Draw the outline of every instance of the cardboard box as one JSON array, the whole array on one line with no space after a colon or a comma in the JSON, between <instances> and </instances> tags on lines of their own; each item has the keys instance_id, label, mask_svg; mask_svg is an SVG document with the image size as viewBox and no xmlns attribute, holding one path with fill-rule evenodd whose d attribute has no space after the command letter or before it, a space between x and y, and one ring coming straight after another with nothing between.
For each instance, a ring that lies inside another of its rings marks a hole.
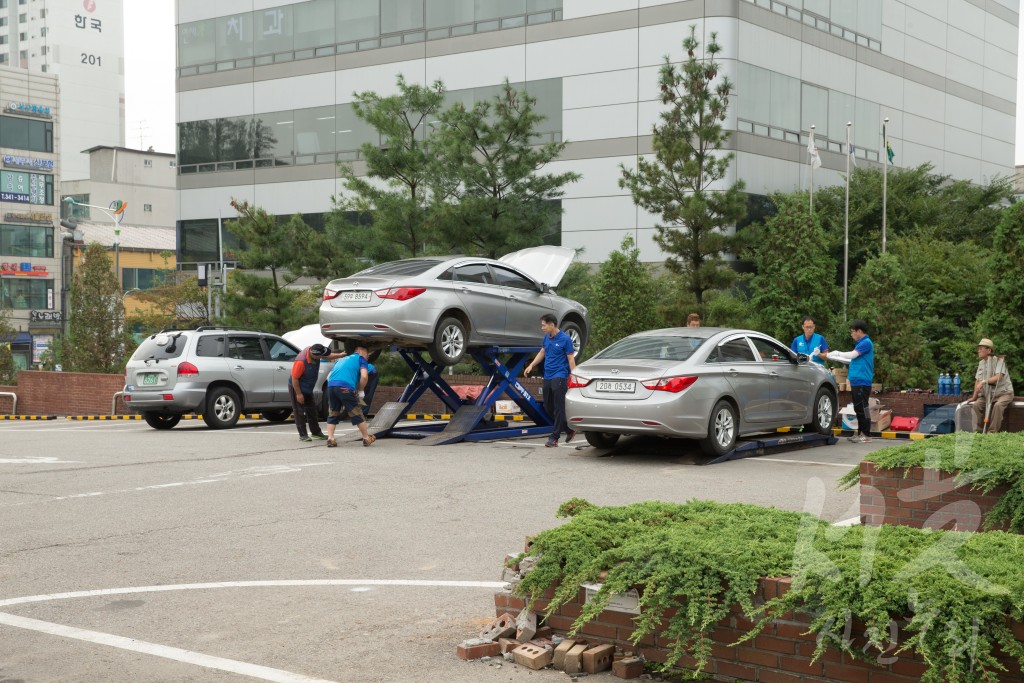
<instances>
[{"instance_id":1,"label":"cardboard box","mask_svg":"<svg viewBox=\"0 0 1024 683\"><path fill-rule=\"evenodd\" d=\"M522 412L520 406L512 400L499 400L495 402L495 412L498 414L517 414Z\"/></svg>"},{"instance_id":2,"label":"cardboard box","mask_svg":"<svg viewBox=\"0 0 1024 683\"><path fill-rule=\"evenodd\" d=\"M891 422L892 414L892 410L884 410L880 402L877 398L869 398L869 413L872 423L871 431L881 431L888 428ZM856 431L858 428L858 421L852 402L840 411L841 428L845 430L852 430Z\"/></svg>"}]
</instances>

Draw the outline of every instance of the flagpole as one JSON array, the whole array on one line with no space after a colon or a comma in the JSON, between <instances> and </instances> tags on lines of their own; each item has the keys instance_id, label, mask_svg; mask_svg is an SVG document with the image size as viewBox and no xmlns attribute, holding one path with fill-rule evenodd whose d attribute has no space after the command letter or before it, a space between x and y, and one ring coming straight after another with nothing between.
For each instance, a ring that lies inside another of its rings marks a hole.
<instances>
[{"instance_id":1,"label":"flagpole","mask_svg":"<svg viewBox=\"0 0 1024 683\"><path fill-rule=\"evenodd\" d=\"M882 129L883 137L882 153L883 175L883 205L882 228L882 246L881 250L882 254L886 254L886 238L887 216L887 186L888 146L886 128L889 118L885 116Z\"/></svg>"},{"instance_id":2,"label":"flagpole","mask_svg":"<svg viewBox=\"0 0 1024 683\"><path fill-rule=\"evenodd\" d=\"M851 140L850 133L852 122L846 123L846 181L845 204L844 247L843 293L843 317L847 320L848 298L848 268L849 246L849 202L851 146Z\"/></svg>"},{"instance_id":3,"label":"flagpole","mask_svg":"<svg viewBox=\"0 0 1024 683\"><path fill-rule=\"evenodd\" d=\"M813 217L814 211L814 172L815 168L813 159L809 159L810 169L810 213ZM816 125L810 125L811 139L813 141Z\"/></svg>"}]
</instances>

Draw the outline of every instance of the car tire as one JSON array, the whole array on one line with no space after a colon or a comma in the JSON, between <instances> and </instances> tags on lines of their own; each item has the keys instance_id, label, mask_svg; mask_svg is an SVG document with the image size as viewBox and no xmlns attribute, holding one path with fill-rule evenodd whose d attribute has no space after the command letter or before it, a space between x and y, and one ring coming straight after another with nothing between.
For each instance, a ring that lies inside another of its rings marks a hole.
<instances>
[{"instance_id":1,"label":"car tire","mask_svg":"<svg viewBox=\"0 0 1024 683\"><path fill-rule=\"evenodd\" d=\"M173 428L181 421L182 417L180 414L172 414L152 412L145 412L143 417L147 424L151 427L158 430L168 430Z\"/></svg>"},{"instance_id":2,"label":"car tire","mask_svg":"<svg viewBox=\"0 0 1024 683\"><path fill-rule=\"evenodd\" d=\"M818 389L812 408L812 422L804 425L804 433L816 433L829 436L833 434L832 429L836 414L836 399L832 392L823 386Z\"/></svg>"},{"instance_id":3,"label":"car tire","mask_svg":"<svg viewBox=\"0 0 1024 683\"><path fill-rule=\"evenodd\" d=\"M292 412L292 409L275 409L271 410L265 410L260 413L265 420L272 422L283 422L288 419Z\"/></svg>"},{"instance_id":4,"label":"car tire","mask_svg":"<svg viewBox=\"0 0 1024 683\"><path fill-rule=\"evenodd\" d=\"M228 387L217 387L208 393L203 414L203 421L212 429L223 429L233 427L239 419L241 412L241 402L236 392Z\"/></svg>"},{"instance_id":5,"label":"car tire","mask_svg":"<svg viewBox=\"0 0 1024 683\"><path fill-rule=\"evenodd\" d=\"M432 360L439 365L446 366L455 365L461 361L467 350L468 341L466 327L461 321L453 317L447 317L442 319L435 330L433 341L428 347L428 351Z\"/></svg>"},{"instance_id":6,"label":"car tire","mask_svg":"<svg viewBox=\"0 0 1024 683\"><path fill-rule=\"evenodd\" d=\"M736 410L728 400L720 400L715 406L711 414L709 421L707 438L700 440L700 447L705 454L715 456L724 455L735 448L738 434L738 422Z\"/></svg>"},{"instance_id":7,"label":"car tire","mask_svg":"<svg viewBox=\"0 0 1024 683\"><path fill-rule=\"evenodd\" d=\"M576 358L578 359L585 347L587 341L582 327L578 323L571 321L567 321L562 324L560 329L568 335L573 342Z\"/></svg>"},{"instance_id":8,"label":"car tire","mask_svg":"<svg viewBox=\"0 0 1024 683\"><path fill-rule=\"evenodd\" d=\"M613 433L591 432L584 432L585 438L590 445L596 448L601 448L603 449L612 448L618 441L621 435Z\"/></svg>"}]
</instances>

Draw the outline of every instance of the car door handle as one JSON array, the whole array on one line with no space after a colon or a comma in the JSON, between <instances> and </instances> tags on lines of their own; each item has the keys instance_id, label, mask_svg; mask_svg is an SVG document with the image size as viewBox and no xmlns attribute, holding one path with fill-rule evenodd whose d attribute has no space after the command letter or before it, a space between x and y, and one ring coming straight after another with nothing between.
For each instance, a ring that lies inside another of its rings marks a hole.
<instances>
[{"instance_id":1,"label":"car door handle","mask_svg":"<svg viewBox=\"0 0 1024 683\"><path fill-rule=\"evenodd\" d=\"M233 368L233 369L238 370L244 370L244 366L239 365L235 365Z\"/></svg>"},{"instance_id":2,"label":"car door handle","mask_svg":"<svg viewBox=\"0 0 1024 683\"><path fill-rule=\"evenodd\" d=\"M282 366L277 366L276 370L279 371L286 371L286 368Z\"/></svg>"},{"instance_id":3,"label":"car door handle","mask_svg":"<svg viewBox=\"0 0 1024 683\"><path fill-rule=\"evenodd\" d=\"M779 373L775 371L772 371L768 374L773 377L778 377L779 375Z\"/></svg>"},{"instance_id":4,"label":"car door handle","mask_svg":"<svg viewBox=\"0 0 1024 683\"><path fill-rule=\"evenodd\" d=\"M508 299L513 300L519 300L517 299L519 298L514 295L508 295Z\"/></svg>"}]
</instances>

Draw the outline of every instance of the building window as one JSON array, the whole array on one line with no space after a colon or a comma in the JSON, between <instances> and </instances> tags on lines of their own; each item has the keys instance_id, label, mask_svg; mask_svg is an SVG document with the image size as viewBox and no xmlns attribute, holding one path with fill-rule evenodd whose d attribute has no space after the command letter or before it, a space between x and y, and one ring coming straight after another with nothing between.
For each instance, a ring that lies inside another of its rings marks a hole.
<instances>
[{"instance_id":1,"label":"building window","mask_svg":"<svg viewBox=\"0 0 1024 683\"><path fill-rule=\"evenodd\" d=\"M43 46L41 47L40 52L41 55L46 55L48 52L48 46Z\"/></svg>"},{"instance_id":2,"label":"building window","mask_svg":"<svg viewBox=\"0 0 1024 683\"><path fill-rule=\"evenodd\" d=\"M152 212L152 204L144 204L144 212Z\"/></svg>"},{"instance_id":3,"label":"building window","mask_svg":"<svg viewBox=\"0 0 1024 683\"><path fill-rule=\"evenodd\" d=\"M19 6L28 5L27 0L19 0L19 3L18 1Z\"/></svg>"},{"instance_id":4,"label":"building window","mask_svg":"<svg viewBox=\"0 0 1024 683\"><path fill-rule=\"evenodd\" d=\"M53 280L47 280L24 277L3 277L2 282L2 293L0 293L0 301L3 307L13 310L49 309L49 296L53 291Z\"/></svg>"},{"instance_id":5,"label":"building window","mask_svg":"<svg viewBox=\"0 0 1024 683\"><path fill-rule=\"evenodd\" d=\"M166 277L173 271L159 269L143 268L127 268L122 268L122 288L125 291L135 288L142 290L147 290L161 285Z\"/></svg>"},{"instance_id":6,"label":"building window","mask_svg":"<svg viewBox=\"0 0 1024 683\"><path fill-rule=\"evenodd\" d=\"M42 27L40 31L40 37L46 37L48 33L48 31L47 27Z\"/></svg>"},{"instance_id":7,"label":"building window","mask_svg":"<svg viewBox=\"0 0 1024 683\"><path fill-rule=\"evenodd\" d=\"M22 13L18 15L19 17L19 23L26 23L27 21L27 15L26 13Z\"/></svg>"},{"instance_id":8,"label":"building window","mask_svg":"<svg viewBox=\"0 0 1024 683\"><path fill-rule=\"evenodd\" d=\"M152 167L153 164L151 159L144 159L144 167Z\"/></svg>"},{"instance_id":9,"label":"building window","mask_svg":"<svg viewBox=\"0 0 1024 683\"><path fill-rule=\"evenodd\" d=\"M50 227L14 225L12 224L0 224L0 257L24 257L53 258L54 229Z\"/></svg>"},{"instance_id":10,"label":"building window","mask_svg":"<svg viewBox=\"0 0 1024 683\"><path fill-rule=\"evenodd\" d=\"M62 196L60 207L61 207L61 219L68 219L72 218L86 220L90 220L90 208L81 204L88 204L90 199L90 194L74 194ZM73 204L66 201L69 197L77 203Z\"/></svg>"},{"instance_id":11,"label":"building window","mask_svg":"<svg viewBox=\"0 0 1024 683\"><path fill-rule=\"evenodd\" d=\"M45 19L47 15L47 11L44 7L42 10L41 8L39 15L40 19Z\"/></svg>"},{"instance_id":12,"label":"building window","mask_svg":"<svg viewBox=\"0 0 1024 683\"><path fill-rule=\"evenodd\" d=\"M4 53L0 53L0 64L6 64L8 61L8 55Z\"/></svg>"},{"instance_id":13,"label":"building window","mask_svg":"<svg viewBox=\"0 0 1024 683\"><path fill-rule=\"evenodd\" d=\"M23 32L19 33L19 40L22 41L26 41L28 40L28 36L27 32Z\"/></svg>"},{"instance_id":14,"label":"building window","mask_svg":"<svg viewBox=\"0 0 1024 683\"><path fill-rule=\"evenodd\" d=\"M0 27L6 26L8 23L9 19L6 17L0 17Z\"/></svg>"},{"instance_id":15,"label":"building window","mask_svg":"<svg viewBox=\"0 0 1024 683\"><path fill-rule=\"evenodd\" d=\"M32 120L31 119L0 115L0 138L4 141L3 146L9 148L40 152L53 153L53 122Z\"/></svg>"},{"instance_id":16,"label":"building window","mask_svg":"<svg viewBox=\"0 0 1024 683\"><path fill-rule=\"evenodd\" d=\"M9 36L5 35L0 35L0 45L7 44L9 40Z\"/></svg>"}]
</instances>

